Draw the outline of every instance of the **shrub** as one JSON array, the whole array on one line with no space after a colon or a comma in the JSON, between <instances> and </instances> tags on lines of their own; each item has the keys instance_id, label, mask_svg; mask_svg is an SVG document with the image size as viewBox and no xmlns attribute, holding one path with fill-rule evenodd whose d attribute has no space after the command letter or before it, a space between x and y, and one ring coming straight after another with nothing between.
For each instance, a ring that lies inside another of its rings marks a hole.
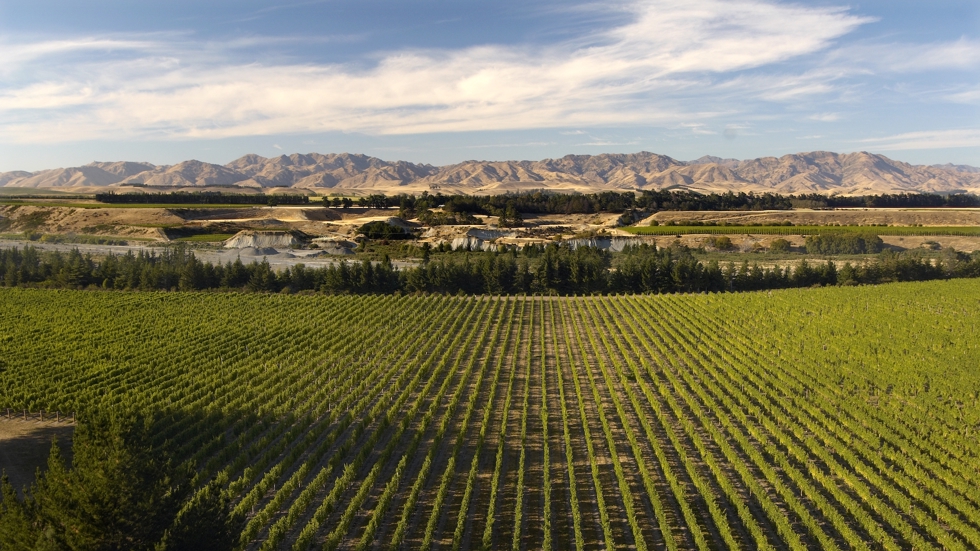
<instances>
[{"instance_id":1,"label":"shrub","mask_svg":"<svg viewBox=\"0 0 980 551\"><path fill-rule=\"evenodd\" d=\"M734 249L734 245L731 240L728 236L716 236L709 239L709 244L716 249L722 251L728 251Z\"/></svg>"},{"instance_id":2,"label":"shrub","mask_svg":"<svg viewBox=\"0 0 980 551\"><path fill-rule=\"evenodd\" d=\"M787 239L779 238L772 241L769 246L769 251L775 253L787 253L791 251L791 245Z\"/></svg>"},{"instance_id":3,"label":"shrub","mask_svg":"<svg viewBox=\"0 0 980 551\"><path fill-rule=\"evenodd\" d=\"M882 250L883 242L880 237L874 234L841 233L837 234L811 235L806 238L806 249L809 254L856 254L877 253Z\"/></svg>"},{"instance_id":4,"label":"shrub","mask_svg":"<svg viewBox=\"0 0 980 551\"><path fill-rule=\"evenodd\" d=\"M386 239L390 240L407 239L411 238L412 234L403 228L383 221L374 221L362 225L357 231L363 234L370 239Z\"/></svg>"}]
</instances>

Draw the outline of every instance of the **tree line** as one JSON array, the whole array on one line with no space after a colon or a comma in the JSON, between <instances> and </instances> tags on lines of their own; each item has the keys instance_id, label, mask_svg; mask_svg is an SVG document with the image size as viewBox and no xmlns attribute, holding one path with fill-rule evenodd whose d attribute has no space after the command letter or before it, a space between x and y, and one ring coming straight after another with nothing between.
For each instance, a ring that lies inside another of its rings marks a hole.
<instances>
[{"instance_id":1,"label":"tree line","mask_svg":"<svg viewBox=\"0 0 980 551\"><path fill-rule=\"evenodd\" d=\"M980 197L970 194L932 194L902 193L844 197L815 194L787 195L772 193L733 192L705 194L687 190L644 190L636 192L619 192L609 191L591 194L576 194L540 191L481 196L422 192L420 196L405 194L392 195L372 194L356 198L343 197L323 198L323 205L345 209L353 207L384 209L398 208L403 217L426 216L427 210L439 207L450 213L482 214L514 218L514 214L572 214L623 213L634 209L646 212L664 211L721 211L788 210L797 207L822 208L901 208L980 207ZM134 204L170 203L179 204L206 204L285 205L310 204L309 196L302 195L239 194L218 192L122 193L107 192L96 194L96 200L105 203Z\"/></svg>"},{"instance_id":2,"label":"tree line","mask_svg":"<svg viewBox=\"0 0 980 551\"><path fill-rule=\"evenodd\" d=\"M309 197L304 195L269 194L248 194L213 192L132 193L118 194L114 192L96 193L95 198L98 202L112 204L227 204L260 205L298 205L309 204Z\"/></svg>"},{"instance_id":3,"label":"tree line","mask_svg":"<svg viewBox=\"0 0 980 551\"><path fill-rule=\"evenodd\" d=\"M800 207L816 208L861 207L887 208L960 207L980 207L980 197L969 194L952 194L946 195L905 193L842 197L830 197L817 194L787 195L772 193L733 192L705 194L687 190L644 190L637 192L617 192L609 191L591 194L573 194L548 191L539 191L480 196L423 192L420 196L405 194L394 195L374 194L353 200L348 198L324 199L326 205L347 208L354 206L382 209L398 208L402 218L431 217L430 209L441 207L446 213L494 215L512 219L522 214L579 214L672 211L733 211L788 210ZM469 223L473 222L455 222L450 219L444 223Z\"/></svg>"},{"instance_id":4,"label":"tree line","mask_svg":"<svg viewBox=\"0 0 980 551\"><path fill-rule=\"evenodd\" d=\"M417 217L426 216L429 209L440 207L446 212L500 216L518 223L522 214L572 214L623 213L635 210L643 211L672 210L784 210L793 208L789 198L769 193L760 194L748 193L701 194L689 191L653 191L645 190L640 192L616 192L610 191L591 194L573 194L541 191L482 196L433 194L426 192L419 196L403 194L394 196L373 195L359 199L357 204L377 208L399 208L401 217Z\"/></svg>"},{"instance_id":5,"label":"tree line","mask_svg":"<svg viewBox=\"0 0 980 551\"><path fill-rule=\"evenodd\" d=\"M810 203L806 206L830 208L936 208L949 207L953 208L980 207L980 196L962 193L944 195L927 193L901 193L897 194L887 194L856 196L826 196L818 194L806 194L793 197L795 202L805 201Z\"/></svg>"},{"instance_id":6,"label":"tree line","mask_svg":"<svg viewBox=\"0 0 980 551\"><path fill-rule=\"evenodd\" d=\"M808 235L805 240L806 253L821 255L857 254L880 253L883 248L883 241L879 236L872 233L856 233L842 232L843 233Z\"/></svg>"},{"instance_id":7,"label":"tree line","mask_svg":"<svg viewBox=\"0 0 980 551\"><path fill-rule=\"evenodd\" d=\"M510 294L554 294L726 292L824 285L845 285L971 277L980 277L980 254L969 255L945 249L936 260L914 251L900 252L884 251L863 264L846 263L840 268L833 262L802 262L786 267L741 263L702 262L681 244L664 248L648 245L633 246L616 255L598 248L552 244L493 252L468 252L431 258L427 250L418 266L396 270L387 256L380 261L341 262L325 267L313 268L300 264L276 272L266 260L246 264L241 261L214 264L198 260L189 249L177 246L157 254L142 252L108 256L98 261L75 250L68 252L42 252L34 248L0 250L0 283L5 286L121 290L230 290L256 292L387 293Z\"/></svg>"}]
</instances>

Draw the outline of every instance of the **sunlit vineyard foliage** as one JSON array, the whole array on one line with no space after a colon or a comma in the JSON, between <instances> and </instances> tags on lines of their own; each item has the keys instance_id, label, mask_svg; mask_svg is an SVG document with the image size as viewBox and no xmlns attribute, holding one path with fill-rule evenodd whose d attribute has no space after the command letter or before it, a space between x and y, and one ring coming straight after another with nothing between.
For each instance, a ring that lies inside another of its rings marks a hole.
<instances>
[{"instance_id":1,"label":"sunlit vineyard foliage","mask_svg":"<svg viewBox=\"0 0 980 551\"><path fill-rule=\"evenodd\" d=\"M590 297L297 296L248 294L118 293L0 289L0 408L77 412L81 421L95 410L127 405L165 413L171 420L156 438L176 443L182 459L195 462L201 485L216 478L247 519L239 540L246 549L611 549L784 549L975 549L980 547L980 322L980 281L956 281L733 294Z\"/></svg>"}]
</instances>

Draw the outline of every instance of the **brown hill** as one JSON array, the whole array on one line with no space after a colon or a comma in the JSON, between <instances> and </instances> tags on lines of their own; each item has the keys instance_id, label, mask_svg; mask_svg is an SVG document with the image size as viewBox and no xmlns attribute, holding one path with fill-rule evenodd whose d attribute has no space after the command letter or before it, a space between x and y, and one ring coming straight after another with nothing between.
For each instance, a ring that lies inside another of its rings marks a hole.
<instances>
[{"instance_id":1,"label":"brown hill","mask_svg":"<svg viewBox=\"0 0 980 551\"><path fill-rule=\"evenodd\" d=\"M257 185L264 187L339 188L351 189L400 186L411 183L427 176L436 169L428 165L418 165L402 161L390 162L359 154L333 154L327 155L312 153L266 158L254 154L246 155L225 166L242 174Z\"/></svg>"},{"instance_id":2,"label":"brown hill","mask_svg":"<svg viewBox=\"0 0 980 551\"><path fill-rule=\"evenodd\" d=\"M19 181L32 176L32 173L24 171L10 171L12 172L0 173L0 186L5 186L10 182L15 181Z\"/></svg>"},{"instance_id":3,"label":"brown hill","mask_svg":"<svg viewBox=\"0 0 980 551\"><path fill-rule=\"evenodd\" d=\"M98 167L88 166L52 169L31 173L29 175L11 179L6 183L4 187L40 188L67 188L87 186L107 186L119 182L121 178ZM5 175L0 175L1 181Z\"/></svg>"},{"instance_id":4,"label":"brown hill","mask_svg":"<svg viewBox=\"0 0 980 551\"><path fill-rule=\"evenodd\" d=\"M948 163L940 165L938 164L931 166L934 168L957 171L975 173L980 173L980 167L975 167L967 165L955 165L951 163Z\"/></svg>"},{"instance_id":5,"label":"brown hill","mask_svg":"<svg viewBox=\"0 0 980 551\"><path fill-rule=\"evenodd\" d=\"M324 192L379 193L419 192L425 190L481 194L534 189L566 190L588 192L609 190L682 189L705 192L747 191L789 194L810 193L849 195L908 192L980 193L980 169L961 165L912 165L880 155L863 152L844 154L820 151L740 161L708 156L687 163L649 152L626 154L574 155L536 161L469 161L441 167L400 161L392 162L360 154L296 154L271 158L248 154L224 166L193 160L170 166L126 162L94 163L81 167L0 174L0 186L40 188L90 188L130 183L179 188L217 186L237 186L259 188L301 188Z\"/></svg>"},{"instance_id":6,"label":"brown hill","mask_svg":"<svg viewBox=\"0 0 980 551\"><path fill-rule=\"evenodd\" d=\"M226 167L194 160L190 160L169 167L164 166L138 173L122 180L122 183L138 182L148 186L172 186L176 187L199 186L223 186L236 185L248 178L237 171Z\"/></svg>"},{"instance_id":7,"label":"brown hill","mask_svg":"<svg viewBox=\"0 0 980 551\"><path fill-rule=\"evenodd\" d=\"M153 170L159 168L152 164L141 162L128 162L123 161L119 162L93 162L86 166L96 167L106 172L117 176L121 178L127 178L144 172ZM162 169L167 167L158 167Z\"/></svg>"},{"instance_id":8,"label":"brown hill","mask_svg":"<svg viewBox=\"0 0 980 551\"><path fill-rule=\"evenodd\" d=\"M740 178L769 190L781 193L817 193L855 195L863 194L909 192L953 192L968 189L976 190L980 185L980 178L968 173L925 166L915 166L890 159L884 156L866 153L839 154L824 152L814 152L805 154L787 155L778 159L771 157L739 162L734 170Z\"/></svg>"}]
</instances>

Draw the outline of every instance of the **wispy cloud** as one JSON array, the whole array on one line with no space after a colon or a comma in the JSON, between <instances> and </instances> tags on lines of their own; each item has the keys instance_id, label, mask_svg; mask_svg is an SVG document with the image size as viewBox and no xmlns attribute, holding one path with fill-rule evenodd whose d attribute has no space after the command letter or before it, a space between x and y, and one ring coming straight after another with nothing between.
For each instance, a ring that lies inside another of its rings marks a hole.
<instances>
[{"instance_id":1,"label":"wispy cloud","mask_svg":"<svg viewBox=\"0 0 980 551\"><path fill-rule=\"evenodd\" d=\"M980 67L980 41L960 37L958 40L922 44L875 42L852 44L839 48L829 54L828 61L832 63L841 63L856 67L864 67L877 71L896 72L931 71L949 69L969 70Z\"/></svg>"},{"instance_id":2,"label":"wispy cloud","mask_svg":"<svg viewBox=\"0 0 980 551\"><path fill-rule=\"evenodd\" d=\"M308 7L309 6L327 3L330 0L310 0L308 1L286 3L280 3L276 5L267 7L252 11L244 15L240 20L246 20L277 11Z\"/></svg>"},{"instance_id":3,"label":"wispy cloud","mask_svg":"<svg viewBox=\"0 0 980 551\"><path fill-rule=\"evenodd\" d=\"M538 142L507 143L484 144L476 145L470 145L464 147L467 149L482 149L505 148L528 147L534 147L551 145L551 142L543 142L538 141Z\"/></svg>"},{"instance_id":4,"label":"wispy cloud","mask_svg":"<svg viewBox=\"0 0 980 551\"><path fill-rule=\"evenodd\" d=\"M102 38L14 44L0 70L23 75L0 85L0 136L16 142L66 141L108 137L205 138L331 131L355 131L382 134L646 124L672 124L709 117L721 111L704 106L712 92L746 94L755 99L784 102L807 94L826 93L832 86L820 75L774 78L768 92L749 89L730 74L775 64L825 49L837 39L870 20L837 8L815 8L757 0L656 0L622 5L633 16L630 22L582 41L546 46L485 46L435 51L404 50L383 54L373 65L236 63L229 46L209 44L208 49L190 41L142 41ZM114 57L80 63L73 55L93 49L114 50Z\"/></svg>"},{"instance_id":5,"label":"wispy cloud","mask_svg":"<svg viewBox=\"0 0 980 551\"><path fill-rule=\"evenodd\" d=\"M807 119L822 122L835 122L841 119L841 114L834 112L828 113L817 113L809 116Z\"/></svg>"},{"instance_id":6,"label":"wispy cloud","mask_svg":"<svg viewBox=\"0 0 980 551\"><path fill-rule=\"evenodd\" d=\"M33 67L35 63L43 59L48 60L59 57L64 58L83 53L98 52L145 52L154 48L158 44L152 41L116 38L96 37L83 37L75 39L48 40L18 43L6 41L0 41L0 74L9 74L15 70L27 67Z\"/></svg>"},{"instance_id":7,"label":"wispy cloud","mask_svg":"<svg viewBox=\"0 0 980 551\"><path fill-rule=\"evenodd\" d=\"M885 137L864 139L859 143L867 144L878 150L901 150L934 149L973 147L980 147L980 129L953 129L949 130L941 130L923 131L903 133Z\"/></svg>"},{"instance_id":8,"label":"wispy cloud","mask_svg":"<svg viewBox=\"0 0 980 551\"><path fill-rule=\"evenodd\" d=\"M975 104L980 104L980 86L972 89L949 93L948 92L943 98L954 103Z\"/></svg>"},{"instance_id":9,"label":"wispy cloud","mask_svg":"<svg viewBox=\"0 0 980 551\"><path fill-rule=\"evenodd\" d=\"M619 142L621 141L603 140L594 141L576 144L576 145L581 146L617 146L638 145L640 142L636 140L631 141L627 141Z\"/></svg>"},{"instance_id":10,"label":"wispy cloud","mask_svg":"<svg viewBox=\"0 0 980 551\"><path fill-rule=\"evenodd\" d=\"M683 123L677 126L681 128L687 129L692 133L698 135L715 135L719 132L712 130L708 129L704 123Z\"/></svg>"}]
</instances>

